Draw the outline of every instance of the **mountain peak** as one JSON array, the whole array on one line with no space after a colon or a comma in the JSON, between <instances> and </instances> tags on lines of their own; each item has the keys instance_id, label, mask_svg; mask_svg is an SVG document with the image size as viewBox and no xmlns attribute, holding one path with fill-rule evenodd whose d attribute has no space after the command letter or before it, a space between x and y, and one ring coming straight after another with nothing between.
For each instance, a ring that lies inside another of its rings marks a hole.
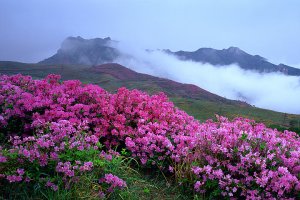
<instances>
[{"instance_id":1,"label":"mountain peak","mask_svg":"<svg viewBox=\"0 0 300 200\"><path fill-rule=\"evenodd\" d=\"M228 48L220 50L211 48L201 48L197 50L192 52L188 51L181 51L173 52L169 51L168 53L176 56L182 60L190 60L196 62L204 63L208 63L212 65L221 66L236 64L243 69L256 71L262 73L276 72L280 72L289 75L300 76L300 70L289 66L283 65L276 65L267 61L268 60L258 55L251 55L237 47L232 46Z\"/></svg>"},{"instance_id":2,"label":"mountain peak","mask_svg":"<svg viewBox=\"0 0 300 200\"><path fill-rule=\"evenodd\" d=\"M70 36L63 41L62 46L62 47L66 46L70 44L79 45L94 45L92 44L104 45L108 44L108 42L112 41L110 37L101 38L85 39L79 36L76 37Z\"/></svg>"},{"instance_id":3,"label":"mountain peak","mask_svg":"<svg viewBox=\"0 0 300 200\"><path fill-rule=\"evenodd\" d=\"M65 64L88 65L94 65L106 63L111 62L116 59L119 55L118 50L113 47L113 44L117 42L113 40L109 37L101 38L85 39L79 36L75 37L71 36L65 39L62 43L60 48L55 55L40 62L40 63L51 64Z\"/></svg>"},{"instance_id":4,"label":"mountain peak","mask_svg":"<svg viewBox=\"0 0 300 200\"><path fill-rule=\"evenodd\" d=\"M231 53L236 54L245 54L245 52L239 48L237 47L232 47L234 46L230 47L227 49L223 49Z\"/></svg>"},{"instance_id":5,"label":"mountain peak","mask_svg":"<svg viewBox=\"0 0 300 200\"><path fill-rule=\"evenodd\" d=\"M217 51L215 49L206 47L201 47L203 48L200 48L194 52L212 52Z\"/></svg>"}]
</instances>

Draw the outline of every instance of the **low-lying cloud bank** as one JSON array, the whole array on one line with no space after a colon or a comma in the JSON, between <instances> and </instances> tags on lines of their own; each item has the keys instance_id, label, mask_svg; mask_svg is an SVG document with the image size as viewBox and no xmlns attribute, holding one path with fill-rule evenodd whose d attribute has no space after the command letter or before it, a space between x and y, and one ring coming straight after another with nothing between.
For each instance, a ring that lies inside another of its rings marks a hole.
<instances>
[{"instance_id":1,"label":"low-lying cloud bank","mask_svg":"<svg viewBox=\"0 0 300 200\"><path fill-rule=\"evenodd\" d=\"M119 42L118 48L121 52L128 55L115 61L138 72L166 78L180 82L194 84L213 93L220 95L229 99L242 100L259 107L287 113L300 114L300 77L287 76L279 73L260 74L253 71L248 71L241 69L238 65L220 66L219 67L208 64L203 64L190 61L182 61L173 56L167 54L161 51L147 51L120 43Z\"/></svg>"}]
</instances>

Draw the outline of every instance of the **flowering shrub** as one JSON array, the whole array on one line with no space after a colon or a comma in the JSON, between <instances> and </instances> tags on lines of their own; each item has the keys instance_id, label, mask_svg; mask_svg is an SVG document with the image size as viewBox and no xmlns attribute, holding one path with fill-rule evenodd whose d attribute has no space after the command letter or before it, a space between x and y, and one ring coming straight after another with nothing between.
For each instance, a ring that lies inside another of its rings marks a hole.
<instances>
[{"instance_id":1,"label":"flowering shrub","mask_svg":"<svg viewBox=\"0 0 300 200\"><path fill-rule=\"evenodd\" d=\"M77 80L60 82L58 75L48 75L44 80L32 80L31 77L22 75L8 76L2 75L0 79L0 132L4 134L4 139L0 139L0 184L17 183L38 183L55 191L65 188L69 188L80 182L83 176L90 174L96 175L93 184L98 184L100 198L117 189L126 188L126 183L114 175L105 172L113 158L125 154L118 149L126 149L126 156L136 157L142 164L155 164L174 173L177 180L192 185L196 193L219 197L234 197L252 199L296 198L300 190L299 176L300 170L300 139L295 133L287 131L283 132L266 128L263 124L259 124L247 119L238 118L232 121L220 116L218 122L208 121L201 124L192 117L175 107L163 93L151 96L137 90L130 91L121 87L116 94L111 94L96 85L83 85Z\"/></svg>"},{"instance_id":2,"label":"flowering shrub","mask_svg":"<svg viewBox=\"0 0 300 200\"><path fill-rule=\"evenodd\" d=\"M105 176L101 179L98 181L101 183L105 183L109 185L110 185L108 189L108 191L112 192L115 188L122 188L126 187L126 182L123 181L123 180L116 176L112 174L105 174Z\"/></svg>"},{"instance_id":3,"label":"flowering shrub","mask_svg":"<svg viewBox=\"0 0 300 200\"><path fill-rule=\"evenodd\" d=\"M276 198L285 199L296 197L300 190L300 141L296 133L287 131L281 132L267 128L262 124L257 124L253 121L247 119L237 118L231 122L227 119L223 117L219 117L219 121L215 122L209 121L201 125L199 136L200 138L195 149L195 159L193 164L192 171L196 176L196 181L193 188L200 193L204 193L208 190L214 190L215 194L220 193L224 196L242 196L248 199L272 199Z\"/></svg>"},{"instance_id":4,"label":"flowering shrub","mask_svg":"<svg viewBox=\"0 0 300 200\"><path fill-rule=\"evenodd\" d=\"M76 183L81 175L90 171L101 168L105 162L111 160L113 156L118 156L111 149L118 146L125 147L131 151L132 155L139 158L143 164L155 160L160 161L169 159L171 154L178 159L182 156L180 146L183 145L189 135L195 133L199 124L191 117L174 107L172 103L167 101L167 97L163 94L150 96L137 90L130 91L121 87L116 94L110 94L99 87L94 85L83 85L78 81L69 81L59 82L59 75L49 75L43 80L33 80L28 76L17 75L9 76L0 76L0 129L5 135L10 144L1 151L1 168L4 172L1 177L9 180L24 181L25 179L14 173L14 169L19 166L24 166L27 180L34 182L43 182L45 186L56 190L60 188L52 184L63 182L64 187L70 187L70 183ZM43 173L36 173L34 169L38 169ZM62 180L56 177L58 173ZM116 187L113 185L109 190Z\"/></svg>"}]
</instances>

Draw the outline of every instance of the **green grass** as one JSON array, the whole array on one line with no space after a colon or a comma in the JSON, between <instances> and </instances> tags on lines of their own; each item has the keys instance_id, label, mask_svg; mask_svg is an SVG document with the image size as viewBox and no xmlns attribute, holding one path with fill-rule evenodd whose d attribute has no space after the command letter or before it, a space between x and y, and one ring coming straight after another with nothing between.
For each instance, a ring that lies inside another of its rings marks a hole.
<instances>
[{"instance_id":1,"label":"green grass","mask_svg":"<svg viewBox=\"0 0 300 200\"><path fill-rule=\"evenodd\" d=\"M116 174L127 182L128 187L124 190L118 192L111 195L109 199L117 199L122 200L126 199L135 200L149 200L147 199L160 200L193 199L193 193L190 191L184 190L184 188L175 183L173 177L167 177L158 170L156 169L144 169L140 166L131 167L129 162L128 164L123 163L123 164L116 167L112 169L112 173Z\"/></svg>"},{"instance_id":2,"label":"green grass","mask_svg":"<svg viewBox=\"0 0 300 200\"><path fill-rule=\"evenodd\" d=\"M265 123L267 125L277 125L285 127L290 127L290 122L293 121L300 122L300 115L287 114L259 108L254 107L238 106L222 104L218 104L211 102L201 100L197 100L180 98L171 98L172 101L179 107L184 110L189 114L202 121L206 120L210 118L214 118L214 114L225 116L231 118L238 117L240 116L256 120L257 121ZM299 123L294 126L299 126Z\"/></svg>"},{"instance_id":3,"label":"green grass","mask_svg":"<svg viewBox=\"0 0 300 200\"><path fill-rule=\"evenodd\" d=\"M111 162L105 169L105 173L111 173L121 178L126 181L127 185L125 189L116 191L107 196L107 199L125 200L174 200L178 199L182 200L195 199L193 192L186 188L175 183L174 178L171 176L167 177L160 171L154 168L150 169L140 165L132 158L118 157L120 158L114 158ZM102 177L97 177L97 173L91 173L81 177L80 182L75 185L68 190L61 188L56 192L46 188L44 186L37 184L14 184L2 185L0 199L21 200L25 200L29 199L36 200L44 199L49 200L57 200L86 199L92 200L99 199L98 195L99 187L97 180ZM3 190L5 190L5 198L2 196L4 195Z\"/></svg>"}]
</instances>

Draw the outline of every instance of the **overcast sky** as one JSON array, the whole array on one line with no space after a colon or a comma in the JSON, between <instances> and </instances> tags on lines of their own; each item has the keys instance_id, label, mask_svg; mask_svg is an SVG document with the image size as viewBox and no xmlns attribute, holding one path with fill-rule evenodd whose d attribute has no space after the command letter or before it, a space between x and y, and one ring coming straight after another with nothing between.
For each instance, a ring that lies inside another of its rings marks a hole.
<instances>
[{"instance_id":1,"label":"overcast sky","mask_svg":"<svg viewBox=\"0 0 300 200\"><path fill-rule=\"evenodd\" d=\"M44 0L0 0L0 60L13 60L27 62L34 62L39 61L55 53L63 39L69 36L81 36L85 38L104 37L110 36L112 39L129 42L149 49L164 48L175 50L188 50L193 51L201 47L210 47L220 49L236 46L252 54L258 54L275 63L281 62L300 67L300 0L208 0L204 1L198 0L163 0L154 0L150 1L142 0Z\"/></svg>"}]
</instances>

